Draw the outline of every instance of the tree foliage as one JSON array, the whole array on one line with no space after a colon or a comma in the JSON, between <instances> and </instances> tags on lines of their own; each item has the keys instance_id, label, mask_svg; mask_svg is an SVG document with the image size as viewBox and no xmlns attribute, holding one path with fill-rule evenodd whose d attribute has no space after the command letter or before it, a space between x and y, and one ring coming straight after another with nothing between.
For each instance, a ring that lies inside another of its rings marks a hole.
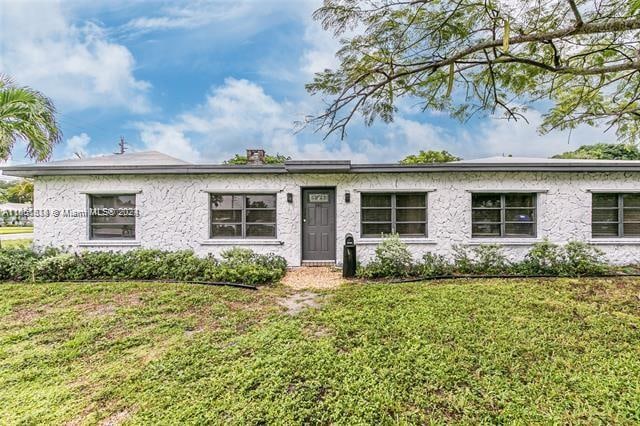
<instances>
[{"instance_id":1,"label":"tree foliage","mask_svg":"<svg viewBox=\"0 0 640 426\"><path fill-rule=\"evenodd\" d=\"M563 159L589 159L612 160L640 160L640 151L636 145L628 144L612 144L598 143L600 144L588 145L584 145L573 151L567 152L553 156L552 158Z\"/></svg>"},{"instance_id":2,"label":"tree foliage","mask_svg":"<svg viewBox=\"0 0 640 426\"><path fill-rule=\"evenodd\" d=\"M27 156L38 161L43 161L50 158L55 144L60 142L62 135L55 117L56 110L51 100L39 92L30 88L16 86L10 78L0 75L0 160L6 160L10 155L14 144L19 140L26 142Z\"/></svg>"},{"instance_id":3,"label":"tree foliage","mask_svg":"<svg viewBox=\"0 0 640 426\"><path fill-rule=\"evenodd\" d=\"M280 154L272 155L266 154L264 160L265 164L284 164L284 162L291 159L291 157L285 156ZM224 162L224 164L235 165L244 165L248 164L248 160L246 155L236 154L234 157Z\"/></svg>"},{"instance_id":4,"label":"tree foliage","mask_svg":"<svg viewBox=\"0 0 640 426\"><path fill-rule=\"evenodd\" d=\"M33 203L33 191L34 193L33 181L24 179L16 182L1 183L0 188L0 203L4 202L19 203Z\"/></svg>"},{"instance_id":5,"label":"tree foliage","mask_svg":"<svg viewBox=\"0 0 640 426\"><path fill-rule=\"evenodd\" d=\"M620 137L636 141L640 135L640 0L412 0L326 0L313 16L342 40L338 53L339 68L318 73L306 89L313 94L320 94L328 98L328 107L320 115L308 118L306 122L329 133L337 132L344 136L347 126L356 115L362 115L368 126L378 119L388 122L393 120L399 98L409 98L425 109L446 111L463 121L478 113L494 114L511 119L525 118L523 113L527 106L538 101L550 106L539 130L544 133L556 129L571 129L582 123L593 125L605 124L616 129Z\"/></svg>"},{"instance_id":6,"label":"tree foliage","mask_svg":"<svg viewBox=\"0 0 640 426\"><path fill-rule=\"evenodd\" d=\"M456 156L455 156L444 150L440 151L429 150L425 151L421 150L417 155L409 155L399 162L402 164L419 164L442 163L447 162L458 161L462 159Z\"/></svg>"}]
</instances>

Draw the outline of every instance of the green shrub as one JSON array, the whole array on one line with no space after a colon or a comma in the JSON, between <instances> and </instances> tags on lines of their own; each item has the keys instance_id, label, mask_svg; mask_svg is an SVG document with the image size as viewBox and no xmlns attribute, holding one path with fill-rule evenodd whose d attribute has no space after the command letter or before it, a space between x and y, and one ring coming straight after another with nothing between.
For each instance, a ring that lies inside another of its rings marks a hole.
<instances>
[{"instance_id":1,"label":"green shrub","mask_svg":"<svg viewBox=\"0 0 640 426\"><path fill-rule=\"evenodd\" d=\"M411 275L413 268L414 270L413 260L406 244L401 241L398 234L391 234L384 237L382 241L375 249L375 257L369 264L362 266L356 271L358 276L365 278L390 277L405 277Z\"/></svg>"},{"instance_id":2,"label":"green shrub","mask_svg":"<svg viewBox=\"0 0 640 426\"><path fill-rule=\"evenodd\" d=\"M594 275L602 275L608 272L609 268L602 251L583 242L575 241L571 241L564 246L564 262L563 275L571 276Z\"/></svg>"},{"instance_id":3,"label":"green shrub","mask_svg":"<svg viewBox=\"0 0 640 426\"><path fill-rule=\"evenodd\" d=\"M559 275L563 273L565 260L563 248L546 240L534 244L523 261L514 266L514 272L519 274L528 275Z\"/></svg>"},{"instance_id":4,"label":"green shrub","mask_svg":"<svg viewBox=\"0 0 640 426\"><path fill-rule=\"evenodd\" d=\"M39 259L35 264L34 270L36 279L39 281L52 281L79 280L84 279L84 271L82 268L77 255L66 253L62 253L56 255Z\"/></svg>"},{"instance_id":5,"label":"green shrub","mask_svg":"<svg viewBox=\"0 0 640 426\"><path fill-rule=\"evenodd\" d=\"M414 274L421 277L425 277L442 276L451 274L454 269L444 256L431 253L427 253L422 256L422 261L415 265Z\"/></svg>"},{"instance_id":6,"label":"green shrub","mask_svg":"<svg viewBox=\"0 0 640 426\"><path fill-rule=\"evenodd\" d=\"M453 270L458 273L466 274L473 273L475 269L474 262L471 254L469 249L465 246L461 245L452 245L453 257Z\"/></svg>"},{"instance_id":7,"label":"green shrub","mask_svg":"<svg viewBox=\"0 0 640 426\"><path fill-rule=\"evenodd\" d=\"M466 247L457 245L453 247L454 255L454 261L453 268L456 272L464 274L492 275L505 273L510 270L511 265L504 254L501 247L495 244L486 244L474 247L470 249Z\"/></svg>"},{"instance_id":8,"label":"green shrub","mask_svg":"<svg viewBox=\"0 0 640 426\"><path fill-rule=\"evenodd\" d=\"M31 280L34 272L35 265L42 255L29 248L17 247L0 249L0 280L12 280L16 281Z\"/></svg>"},{"instance_id":9,"label":"green shrub","mask_svg":"<svg viewBox=\"0 0 640 426\"><path fill-rule=\"evenodd\" d=\"M164 251L153 249L139 249L135 250L132 250L126 253L129 262L131 262L131 266L130 273L131 279L138 280L152 280L161 278L158 265L161 261L165 253Z\"/></svg>"},{"instance_id":10,"label":"green shrub","mask_svg":"<svg viewBox=\"0 0 640 426\"><path fill-rule=\"evenodd\" d=\"M201 280L203 276L205 260L195 255L193 251L186 251L166 252L159 258L157 269L158 278L163 279L168 279L188 281Z\"/></svg>"},{"instance_id":11,"label":"green shrub","mask_svg":"<svg viewBox=\"0 0 640 426\"><path fill-rule=\"evenodd\" d=\"M563 246L558 245L545 240L545 241L534 244L524 260L514 266L514 272L519 274L530 275L571 276L596 275L601 275L610 271L604 256L603 252L583 242L573 241L569 242Z\"/></svg>"},{"instance_id":12,"label":"green shrub","mask_svg":"<svg viewBox=\"0 0 640 426\"><path fill-rule=\"evenodd\" d=\"M77 277L69 279L89 279L93 280L100 279L129 279L132 275L132 273L135 263L128 258L130 254L110 251L105 252L97 251L79 253L78 259L79 263L77 270Z\"/></svg>"},{"instance_id":13,"label":"green shrub","mask_svg":"<svg viewBox=\"0 0 640 426\"><path fill-rule=\"evenodd\" d=\"M213 256L201 258L191 251L168 252L157 250L134 250L126 252L105 252L61 253L55 250L47 250L41 254L25 248L7 248L0 251L0 280L72 281L77 280L140 280L165 279L183 281L198 281L209 280L253 284L262 284L279 281L285 274L287 265L285 259L273 254L259 255L248 249L234 249L223 252L221 262Z\"/></svg>"},{"instance_id":14,"label":"green shrub","mask_svg":"<svg viewBox=\"0 0 640 426\"><path fill-rule=\"evenodd\" d=\"M286 273L286 261L283 257L272 254L264 255L254 253L252 250L244 248L232 248L221 253L221 260L217 263L216 267L209 267L204 269L205 280L218 281L235 282L253 285L279 281Z\"/></svg>"},{"instance_id":15,"label":"green shrub","mask_svg":"<svg viewBox=\"0 0 640 426\"><path fill-rule=\"evenodd\" d=\"M474 261L474 265L475 273L492 275L493 274L500 274L508 272L511 266L511 265L504 254L502 248L498 245L492 244L483 245L477 246L472 249Z\"/></svg>"}]
</instances>

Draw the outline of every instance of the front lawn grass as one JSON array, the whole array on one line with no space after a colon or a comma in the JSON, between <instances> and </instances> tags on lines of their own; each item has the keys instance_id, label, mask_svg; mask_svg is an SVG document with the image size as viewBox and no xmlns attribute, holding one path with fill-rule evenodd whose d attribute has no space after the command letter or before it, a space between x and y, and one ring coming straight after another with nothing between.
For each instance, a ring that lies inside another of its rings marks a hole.
<instances>
[{"instance_id":1,"label":"front lawn grass","mask_svg":"<svg viewBox=\"0 0 640 426\"><path fill-rule=\"evenodd\" d=\"M629 423L640 422L640 283L639 279L482 280L404 284L359 284L320 294L320 306L291 317L275 302L293 292L281 287L254 291L193 285L147 283L51 284L0 284L0 416L6 424L123 422L152 424L365 423Z\"/></svg>"},{"instance_id":2,"label":"front lawn grass","mask_svg":"<svg viewBox=\"0 0 640 426\"><path fill-rule=\"evenodd\" d=\"M13 234L29 233L33 233L33 227L24 227L6 226L2 226L4 227L0 227L0 235Z\"/></svg>"},{"instance_id":3,"label":"front lawn grass","mask_svg":"<svg viewBox=\"0 0 640 426\"><path fill-rule=\"evenodd\" d=\"M0 247L4 248L15 247L29 247L32 243L33 239L16 239L14 240L1 240L0 243Z\"/></svg>"}]
</instances>

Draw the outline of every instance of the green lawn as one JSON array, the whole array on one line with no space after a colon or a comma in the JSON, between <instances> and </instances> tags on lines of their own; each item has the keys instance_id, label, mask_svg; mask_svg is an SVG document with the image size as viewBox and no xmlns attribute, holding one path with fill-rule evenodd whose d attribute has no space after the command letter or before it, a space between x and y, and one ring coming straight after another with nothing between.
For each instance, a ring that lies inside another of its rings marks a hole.
<instances>
[{"instance_id":1,"label":"green lawn","mask_svg":"<svg viewBox=\"0 0 640 426\"><path fill-rule=\"evenodd\" d=\"M275 301L293 292L282 287L255 291L205 286L147 283L105 284L0 284L0 417L5 424L67 423L92 424L99 422L143 424L374 423L640 423L640 279L560 279L556 280L475 280L437 283L352 285L321 294L320 306L290 317Z\"/></svg>"},{"instance_id":2,"label":"green lawn","mask_svg":"<svg viewBox=\"0 0 640 426\"><path fill-rule=\"evenodd\" d=\"M0 235L10 234L27 233L32 233L33 231L33 227L24 227L6 226L2 226L4 227L0 227Z\"/></svg>"},{"instance_id":3,"label":"green lawn","mask_svg":"<svg viewBox=\"0 0 640 426\"><path fill-rule=\"evenodd\" d=\"M11 247L25 247L29 246L32 242L32 239L18 239L14 240L4 240L0 241L0 246L4 248Z\"/></svg>"}]
</instances>

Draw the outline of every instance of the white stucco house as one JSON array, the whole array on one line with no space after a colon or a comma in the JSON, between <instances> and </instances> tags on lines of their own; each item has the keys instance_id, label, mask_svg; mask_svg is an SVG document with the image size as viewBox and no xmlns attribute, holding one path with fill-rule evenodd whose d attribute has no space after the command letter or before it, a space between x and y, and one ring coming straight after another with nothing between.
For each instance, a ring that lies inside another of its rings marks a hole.
<instances>
[{"instance_id":1,"label":"white stucco house","mask_svg":"<svg viewBox=\"0 0 640 426\"><path fill-rule=\"evenodd\" d=\"M384 233L397 232L417 257L428 251L450 256L452 245L501 244L512 259L522 257L534 243L546 239L559 243L577 239L600 247L614 264L640 261L640 161L564 160L501 157L429 165L353 164L349 161L289 161L281 165L259 164L264 152L252 151L250 165L191 164L154 151L8 167L3 168L6 175L35 178L34 222L34 243L36 247L54 246L80 250L126 250L138 247L170 250L191 249L200 255L215 254L234 246L248 247L259 252L273 252L284 256L291 266L322 263L341 263L342 249L347 233L354 236L359 260L367 262Z\"/></svg>"}]
</instances>

